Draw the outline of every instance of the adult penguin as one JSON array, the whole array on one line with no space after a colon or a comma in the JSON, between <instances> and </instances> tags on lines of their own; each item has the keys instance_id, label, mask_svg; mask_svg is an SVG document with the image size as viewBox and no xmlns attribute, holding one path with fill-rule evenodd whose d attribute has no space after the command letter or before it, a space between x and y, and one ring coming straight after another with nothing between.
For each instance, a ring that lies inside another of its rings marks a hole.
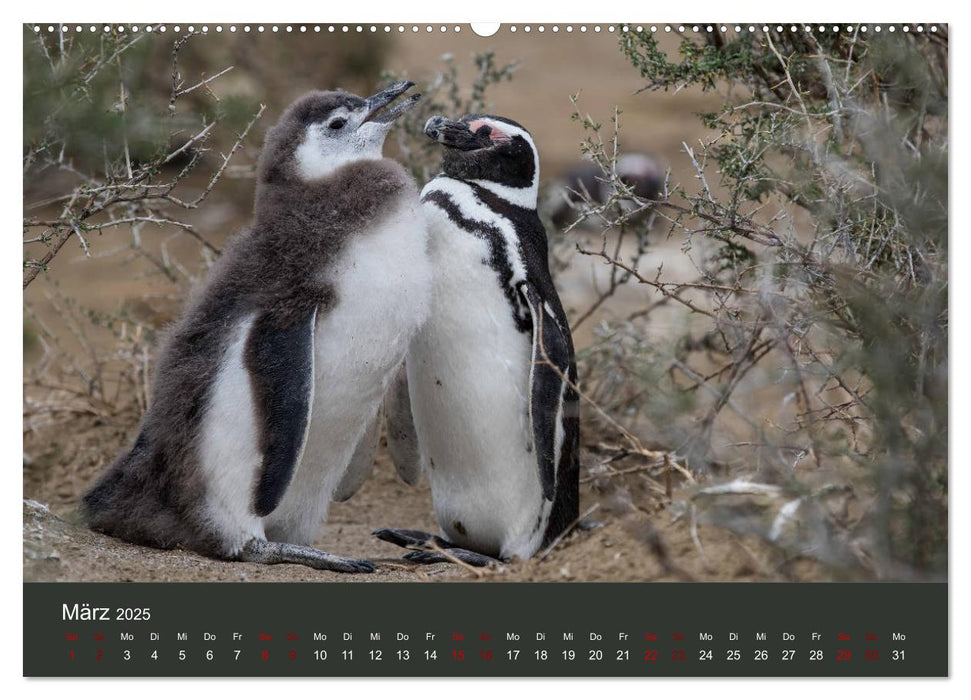
<instances>
[{"instance_id":1,"label":"adult penguin","mask_svg":"<svg viewBox=\"0 0 971 700\"><path fill-rule=\"evenodd\" d=\"M425 134L443 146L443 172L424 187L421 198L429 230L429 251L435 273L429 318L411 344L406 363L407 381L396 381L386 402L391 453L403 473L414 473L416 458L428 476L441 537L413 530L382 529L373 533L380 539L417 550L405 558L423 563L457 558L475 566L513 557L528 558L565 531L578 517L578 474L579 414L573 346L569 326L549 272L546 233L536 211L540 159L531 135L516 122L492 115L470 115L456 121L434 116L425 124Z\"/></svg>"}]
</instances>

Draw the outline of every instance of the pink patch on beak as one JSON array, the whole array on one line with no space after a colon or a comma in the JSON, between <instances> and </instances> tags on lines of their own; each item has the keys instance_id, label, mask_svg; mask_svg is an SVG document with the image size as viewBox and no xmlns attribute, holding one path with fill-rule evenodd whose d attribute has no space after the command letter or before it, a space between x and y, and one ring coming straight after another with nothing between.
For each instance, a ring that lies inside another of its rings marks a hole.
<instances>
[{"instance_id":1,"label":"pink patch on beak","mask_svg":"<svg viewBox=\"0 0 971 700\"><path fill-rule=\"evenodd\" d=\"M508 141L511 137L509 135L502 131L493 124L488 123L484 120L478 119L469 123L469 127L472 132L475 133L483 126L489 126L491 130L490 135L490 139L493 141Z\"/></svg>"}]
</instances>

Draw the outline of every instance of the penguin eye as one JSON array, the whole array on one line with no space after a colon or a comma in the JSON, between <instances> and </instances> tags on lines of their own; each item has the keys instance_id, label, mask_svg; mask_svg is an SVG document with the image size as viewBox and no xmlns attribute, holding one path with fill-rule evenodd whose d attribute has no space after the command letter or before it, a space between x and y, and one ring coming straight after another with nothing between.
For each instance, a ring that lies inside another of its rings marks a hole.
<instances>
[{"instance_id":1,"label":"penguin eye","mask_svg":"<svg viewBox=\"0 0 971 700\"><path fill-rule=\"evenodd\" d=\"M346 119L338 117L329 122L328 126L330 129L337 130L342 128L346 124Z\"/></svg>"}]
</instances>

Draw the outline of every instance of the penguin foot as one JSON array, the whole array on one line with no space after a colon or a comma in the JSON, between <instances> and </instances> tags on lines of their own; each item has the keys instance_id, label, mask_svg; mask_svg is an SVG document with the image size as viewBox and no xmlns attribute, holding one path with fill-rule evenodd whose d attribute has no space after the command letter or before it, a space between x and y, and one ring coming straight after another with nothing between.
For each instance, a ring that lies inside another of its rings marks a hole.
<instances>
[{"instance_id":1,"label":"penguin foot","mask_svg":"<svg viewBox=\"0 0 971 700\"><path fill-rule=\"evenodd\" d=\"M482 567L502 563L498 560L486 555L457 547L444 538L421 531L389 528L382 528L371 533L382 540L402 547L415 550L404 556L405 561L420 564L445 563L454 563L456 559L475 567Z\"/></svg>"},{"instance_id":2,"label":"penguin foot","mask_svg":"<svg viewBox=\"0 0 971 700\"><path fill-rule=\"evenodd\" d=\"M321 570L328 570L349 573L370 573L376 570L370 561L342 558L312 547L281 542L274 542L252 538L245 546L238 556L239 561L266 564L298 564Z\"/></svg>"},{"instance_id":3,"label":"penguin foot","mask_svg":"<svg viewBox=\"0 0 971 700\"><path fill-rule=\"evenodd\" d=\"M474 567L484 567L494 564L502 564L500 560L473 551L455 547L449 547L436 550L412 551L403 558L412 563L421 564L444 563L455 563L456 559Z\"/></svg>"},{"instance_id":4,"label":"penguin foot","mask_svg":"<svg viewBox=\"0 0 971 700\"><path fill-rule=\"evenodd\" d=\"M414 530L387 528L383 528L371 532L377 538L404 548L417 549L427 549L433 545L442 549L453 548L453 544L443 538L422 531Z\"/></svg>"}]
</instances>

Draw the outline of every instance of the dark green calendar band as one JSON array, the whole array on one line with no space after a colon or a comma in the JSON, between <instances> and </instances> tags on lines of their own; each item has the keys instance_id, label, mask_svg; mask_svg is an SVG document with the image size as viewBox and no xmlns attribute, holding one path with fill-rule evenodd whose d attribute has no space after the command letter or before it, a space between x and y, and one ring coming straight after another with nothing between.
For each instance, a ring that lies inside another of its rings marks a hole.
<instances>
[{"instance_id":1,"label":"dark green calendar band","mask_svg":"<svg viewBox=\"0 0 971 700\"><path fill-rule=\"evenodd\" d=\"M779 677L931 677L948 675L948 589L946 583L874 584L502 584L370 584L348 582L333 584L234 583L138 584L24 583L24 676L283 676L358 677L416 676Z\"/></svg>"}]
</instances>

